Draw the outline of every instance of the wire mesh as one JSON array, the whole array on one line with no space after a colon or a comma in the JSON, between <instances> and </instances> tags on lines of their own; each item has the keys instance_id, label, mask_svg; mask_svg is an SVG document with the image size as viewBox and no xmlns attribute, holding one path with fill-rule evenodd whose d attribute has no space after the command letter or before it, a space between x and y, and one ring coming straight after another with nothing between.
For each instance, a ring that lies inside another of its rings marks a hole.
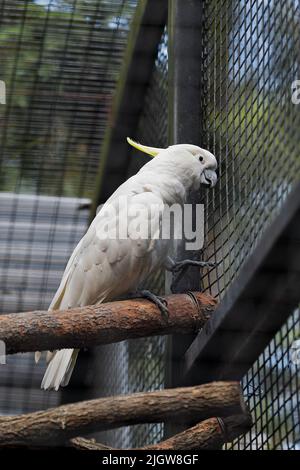
<instances>
[{"instance_id":1,"label":"wire mesh","mask_svg":"<svg viewBox=\"0 0 300 470\"><path fill-rule=\"evenodd\" d=\"M0 0L0 32L1 80L5 81L7 90L6 105L0 105L0 225L0 275L1 285L0 312L4 313L47 308L60 280L67 261L73 249L86 230L90 200L95 188L95 175L99 162L100 147L123 54L132 17L136 4L136 0L24 0ZM48 407L60 403L61 393L40 391L40 385L45 363L35 366L31 353L8 358L6 366L0 366L0 413L19 413Z\"/></svg>"},{"instance_id":2,"label":"wire mesh","mask_svg":"<svg viewBox=\"0 0 300 470\"><path fill-rule=\"evenodd\" d=\"M0 238L0 276L2 281L0 302L1 312L7 313L43 309L47 308L55 292L70 254L74 246L74 240L81 238L85 231L88 215L87 211L77 211L81 203L86 204L89 199L67 198L61 198L50 196L30 195L7 193L0 193L0 223L1 227ZM6 365L1 366L0 373L0 411L5 414L17 413L39 409L59 404L61 393L40 391L40 385L45 366L43 360L36 366L33 360L33 355L29 353L20 355L8 356Z\"/></svg>"},{"instance_id":3,"label":"wire mesh","mask_svg":"<svg viewBox=\"0 0 300 470\"><path fill-rule=\"evenodd\" d=\"M95 188L95 174L99 161L99 152L136 0L38 0L34 1L0 0L0 25L1 79L7 83L7 105L0 105L0 198L1 312L46 308L58 284L66 261L86 226L89 200ZM293 184L300 177L299 138L300 118L298 109L291 99L291 84L299 77L300 21L299 0L279 0L275 2L260 0L204 0L202 35L203 54L199 69L203 85L201 104L203 115L202 146L213 152L219 161L219 185L202 199L206 208L206 242L203 257L216 262L217 267L203 273L202 288L221 298L268 225L274 219ZM299 311L295 311L243 379L244 393L254 419L254 426L248 434L227 447L251 449L299 449L299 366L294 359L295 342L299 337ZM102 380L100 393L108 395L163 388L166 346L164 338L148 338L100 348ZM44 408L59 403L60 394L40 392L39 387L43 366L35 368L31 355L8 359L8 364L0 370L0 413L15 413ZM147 145L166 146L168 118L167 80L168 76L167 36L164 32L158 52L137 133L134 137ZM118 447L135 447L160 440L164 430L161 424L130 427L102 434L102 442ZM164 273L158 273L146 286L157 293L164 291ZM133 154L127 177L134 173L146 160Z\"/></svg>"},{"instance_id":4,"label":"wire mesh","mask_svg":"<svg viewBox=\"0 0 300 470\"><path fill-rule=\"evenodd\" d=\"M296 342L300 332L299 326L300 322L299 310L296 310L289 318L243 379L242 383L244 394L247 398L248 405L255 424L247 435L235 441L230 447L238 449L289 450L300 450L299 381L299 360L300 342Z\"/></svg>"},{"instance_id":5,"label":"wire mesh","mask_svg":"<svg viewBox=\"0 0 300 470\"><path fill-rule=\"evenodd\" d=\"M203 146L215 154L219 162L219 184L213 193L205 195L206 215L206 232L205 258L217 262L217 267L204 274L202 281L204 289L221 298L233 279L237 277L244 262L255 247L265 229L276 216L293 185L300 178L299 110L292 101L291 90L293 81L299 76L300 22L299 2L293 0L272 2L240 0L227 2L217 1L204 1L203 44L204 55L199 71L204 78L204 90L202 98L203 119ZM236 442L233 448L299 448L299 367L289 363L293 342L299 335L299 313L295 312L289 319L242 381L245 395L253 415L254 425L250 433Z\"/></svg>"}]
</instances>

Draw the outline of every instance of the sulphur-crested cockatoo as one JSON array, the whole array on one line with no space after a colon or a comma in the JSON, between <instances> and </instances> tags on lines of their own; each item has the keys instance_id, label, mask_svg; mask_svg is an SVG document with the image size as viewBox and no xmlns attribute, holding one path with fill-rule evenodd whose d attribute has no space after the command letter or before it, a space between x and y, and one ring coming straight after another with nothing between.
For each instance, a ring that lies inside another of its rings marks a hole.
<instances>
[{"instance_id":1,"label":"sulphur-crested cockatoo","mask_svg":"<svg viewBox=\"0 0 300 470\"><path fill-rule=\"evenodd\" d=\"M168 245L171 241L156 236L161 222L161 214L165 207L175 203L183 205L190 190L199 188L201 184L212 187L217 181L216 171L217 163L213 153L194 145L184 144L176 145L163 149L144 146L128 139L129 144L154 157L133 176L120 186L102 207L94 219L87 232L78 244L68 262L59 287L48 310L65 309L107 302L120 297L126 293L137 292L139 287L150 274L163 267L171 270L180 267L180 263L173 262L168 255ZM41 387L45 389L55 389L68 384L79 350L63 349L48 354L49 363L43 379ZM137 218L151 221L151 236L138 236L135 223ZM162 311L166 308L159 298L148 291L143 291L145 296L157 302ZM36 353L36 359L39 359L40 353Z\"/></svg>"}]
</instances>

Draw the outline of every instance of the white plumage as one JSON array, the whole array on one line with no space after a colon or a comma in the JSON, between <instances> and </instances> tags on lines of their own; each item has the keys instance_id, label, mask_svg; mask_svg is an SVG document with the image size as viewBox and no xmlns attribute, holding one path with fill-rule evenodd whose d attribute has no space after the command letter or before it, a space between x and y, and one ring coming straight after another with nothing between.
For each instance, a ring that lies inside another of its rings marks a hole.
<instances>
[{"instance_id":1,"label":"white plumage","mask_svg":"<svg viewBox=\"0 0 300 470\"><path fill-rule=\"evenodd\" d=\"M183 204L189 190L199 188L200 183L214 185L216 181L215 171L217 164L214 156L208 151L192 145L176 145L163 150L137 144L129 139L129 143L141 150L156 157L150 161L135 175L121 185L103 206L93 221L85 235L78 244L70 258L58 289L48 310L65 309L110 301L130 292L135 292L144 279L168 262L168 241L153 237L136 239L136 228L135 224L139 211L146 209L145 216L151 224L152 231L159 233L161 217L165 206L176 203ZM64 349L48 355L49 363L42 382L42 388L58 390L59 386L68 385L79 350ZM115 236L115 229L126 225L126 236L123 240ZM126 200L126 208L121 201ZM155 213L149 209L156 207ZM40 353L35 353L38 361Z\"/></svg>"}]
</instances>

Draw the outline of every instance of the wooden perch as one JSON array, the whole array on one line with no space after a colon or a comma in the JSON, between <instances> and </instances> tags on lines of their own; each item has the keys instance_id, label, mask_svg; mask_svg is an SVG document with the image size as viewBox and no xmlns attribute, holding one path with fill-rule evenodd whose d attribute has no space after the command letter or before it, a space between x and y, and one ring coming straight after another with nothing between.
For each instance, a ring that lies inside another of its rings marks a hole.
<instances>
[{"instance_id":1,"label":"wooden perch","mask_svg":"<svg viewBox=\"0 0 300 470\"><path fill-rule=\"evenodd\" d=\"M70 439L69 446L74 448L78 450L107 450L120 450L118 449L107 446L95 441L95 439L88 439L80 437Z\"/></svg>"},{"instance_id":2,"label":"wooden perch","mask_svg":"<svg viewBox=\"0 0 300 470\"><path fill-rule=\"evenodd\" d=\"M7 354L40 350L52 350L64 348L82 348L122 341L127 339L157 335L162 335L178 333L187 334L197 331L203 326L216 306L216 300L210 296L196 292L189 294L179 294L166 297L169 310L169 317L166 321L157 307L150 301L141 299L118 301L93 306L57 311L39 311L9 314L0 316L0 340L5 342Z\"/></svg>"},{"instance_id":3,"label":"wooden perch","mask_svg":"<svg viewBox=\"0 0 300 470\"><path fill-rule=\"evenodd\" d=\"M194 423L213 416L226 416L245 413L245 407L241 392L239 382L216 382L197 386L162 390L153 392L137 393L132 395L98 399L66 405L51 409L22 415L0 418L0 446L37 445L55 445L64 444L70 439L80 435L114 428L127 425L158 422L187 422Z\"/></svg>"},{"instance_id":4,"label":"wooden perch","mask_svg":"<svg viewBox=\"0 0 300 470\"><path fill-rule=\"evenodd\" d=\"M142 448L134 449L135 450L186 450L190 451L205 450L220 448L224 443L229 442L248 431L249 431L252 423L250 414L236 415L224 418L210 418L158 444L146 446ZM71 439L70 446L80 450L119 450L104 445L93 440L78 437Z\"/></svg>"}]
</instances>

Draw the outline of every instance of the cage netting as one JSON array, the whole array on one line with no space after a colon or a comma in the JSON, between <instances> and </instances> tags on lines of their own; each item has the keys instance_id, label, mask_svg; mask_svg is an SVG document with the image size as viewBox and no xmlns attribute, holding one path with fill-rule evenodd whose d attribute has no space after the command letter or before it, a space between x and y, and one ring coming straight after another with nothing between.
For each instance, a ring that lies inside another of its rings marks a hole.
<instances>
[{"instance_id":1,"label":"cage netting","mask_svg":"<svg viewBox=\"0 0 300 470\"><path fill-rule=\"evenodd\" d=\"M300 24L300 5L298 1L290 0L272 2L239 0L226 2L216 1L204 1L203 40L203 60L199 67L199 73L203 74L204 87L202 95L203 123L203 146L216 154L219 164L219 183L213 194L206 197L206 233L205 258L216 262L217 266L203 276L203 288L221 299L227 288L238 275L241 267L256 245L265 229L276 216L295 182L300 180L300 118L299 107L292 102L292 83L299 76ZM252 449L299 449L300 441L299 411L300 407L299 368L291 359L294 342L299 336L299 312L297 309L290 317L243 379L242 384L245 396L255 423L247 435L239 439L229 448Z\"/></svg>"},{"instance_id":2,"label":"cage netting","mask_svg":"<svg viewBox=\"0 0 300 470\"><path fill-rule=\"evenodd\" d=\"M136 0L9 0L0 0L0 33L1 79L6 85L6 105L0 105L0 290L0 312L5 313L47 308L58 286L68 258L87 228L90 199L95 191L95 175L99 164L100 148L136 4ZM45 367L44 360L35 366L32 353L8 357L6 365L0 368L0 413L10 414L36 410L59 404L62 393L40 391L40 384Z\"/></svg>"}]
</instances>

